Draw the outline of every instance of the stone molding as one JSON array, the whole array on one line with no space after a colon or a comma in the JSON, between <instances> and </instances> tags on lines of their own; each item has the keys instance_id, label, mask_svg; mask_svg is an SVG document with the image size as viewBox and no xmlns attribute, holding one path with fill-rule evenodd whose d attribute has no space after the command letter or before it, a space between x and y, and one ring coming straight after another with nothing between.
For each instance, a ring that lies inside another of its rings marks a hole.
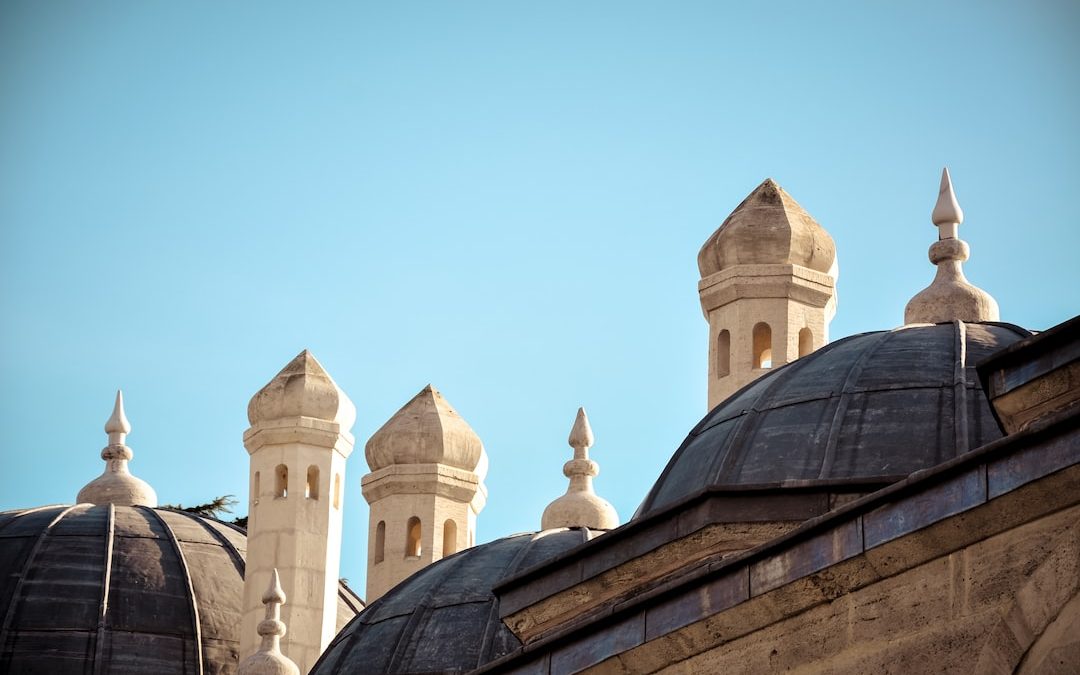
<instances>
[{"instance_id":1,"label":"stone molding","mask_svg":"<svg viewBox=\"0 0 1080 675\"><path fill-rule=\"evenodd\" d=\"M354 448L354 438L347 430L343 430L340 424L309 417L293 417L257 423L244 432L243 441L249 454L253 454L267 445L281 445L295 443L327 448L331 448L344 458L348 458Z\"/></svg>"}]
</instances>

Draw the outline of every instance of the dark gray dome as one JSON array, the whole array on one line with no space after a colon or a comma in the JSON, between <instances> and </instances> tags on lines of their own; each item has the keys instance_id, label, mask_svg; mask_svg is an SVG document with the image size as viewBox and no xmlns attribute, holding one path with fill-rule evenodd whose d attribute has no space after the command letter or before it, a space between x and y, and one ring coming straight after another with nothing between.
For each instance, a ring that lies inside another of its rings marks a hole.
<instances>
[{"instance_id":1,"label":"dark gray dome","mask_svg":"<svg viewBox=\"0 0 1080 675\"><path fill-rule=\"evenodd\" d=\"M333 641L311 671L311 675L357 675L375 673L426 673L467 672L519 648L522 644L499 619L498 602L491 589L502 579L553 557L590 539L599 532L582 529L558 529L545 532L513 535L471 548L431 564L397 585L359 614Z\"/></svg>"},{"instance_id":2,"label":"dark gray dome","mask_svg":"<svg viewBox=\"0 0 1080 675\"><path fill-rule=\"evenodd\" d=\"M0 672L58 675L96 673L214 675L233 673L237 669L246 544L244 531L224 523L180 512L142 507L79 504L75 506L53 506L0 513ZM348 590L339 591L339 625L356 613L362 605Z\"/></svg>"},{"instance_id":3,"label":"dark gray dome","mask_svg":"<svg viewBox=\"0 0 1080 675\"><path fill-rule=\"evenodd\" d=\"M635 515L637 519L679 502L707 488L730 486L835 484L847 481L890 482L950 459L1002 436L973 368L981 360L1032 333L1013 324L952 322L934 325L917 325L847 337L759 378L717 406L692 431L674 455Z\"/></svg>"}]
</instances>

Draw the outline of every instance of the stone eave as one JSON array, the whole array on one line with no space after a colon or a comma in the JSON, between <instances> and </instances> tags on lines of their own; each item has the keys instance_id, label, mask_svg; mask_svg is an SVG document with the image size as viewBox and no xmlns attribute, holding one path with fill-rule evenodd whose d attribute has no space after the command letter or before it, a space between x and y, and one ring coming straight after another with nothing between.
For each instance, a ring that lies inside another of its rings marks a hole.
<instances>
[{"instance_id":1,"label":"stone eave","mask_svg":"<svg viewBox=\"0 0 1080 675\"><path fill-rule=\"evenodd\" d=\"M476 671L538 673L579 671L616 657L619 672L650 672L645 647L671 634L696 627L712 616L750 606L747 632L782 618L769 600L779 594L795 600L788 614L796 614L851 590L918 565L930 555L953 550L1002 530L1080 502L1080 411L1066 410L1020 433L1006 437L930 469L920 471L899 482L808 521L791 532L741 554L692 567L628 599L594 609L573 622ZM711 647L701 642L708 634L689 640L671 640L665 645L667 664ZM759 600L765 604L755 616L752 604ZM530 571L499 586L500 590L527 575ZM712 636L719 644L733 638ZM581 555L582 546L564 557ZM630 651L625 661L617 655Z\"/></svg>"},{"instance_id":2,"label":"stone eave","mask_svg":"<svg viewBox=\"0 0 1080 675\"><path fill-rule=\"evenodd\" d=\"M523 642L530 642L548 633L557 632L563 625L601 605L610 604L667 579L680 568L704 562L714 562L773 539L804 522L904 477L871 481L864 479L803 480L753 485L712 485L668 506L504 580L493 589L500 599L500 617Z\"/></svg>"}]
</instances>

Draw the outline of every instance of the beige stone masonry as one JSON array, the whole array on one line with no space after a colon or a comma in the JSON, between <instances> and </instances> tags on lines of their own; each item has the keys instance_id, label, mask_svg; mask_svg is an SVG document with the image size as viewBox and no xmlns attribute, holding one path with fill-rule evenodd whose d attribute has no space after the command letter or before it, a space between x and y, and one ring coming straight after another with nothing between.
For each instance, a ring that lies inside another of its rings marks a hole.
<instances>
[{"instance_id":1,"label":"beige stone masonry","mask_svg":"<svg viewBox=\"0 0 1080 675\"><path fill-rule=\"evenodd\" d=\"M703 246L697 259L702 277L698 289L703 313L709 324L708 369L708 406L710 410L746 385L773 369L818 349L828 342L828 325L836 311L836 252L831 237L798 203L770 178L755 189L731 214Z\"/></svg>"},{"instance_id":2,"label":"beige stone masonry","mask_svg":"<svg viewBox=\"0 0 1080 675\"><path fill-rule=\"evenodd\" d=\"M482 482L487 466L487 456L480 439L437 389L429 384L392 416L367 442L364 453L371 471L361 480L362 492L369 505L368 558L366 599L370 603L407 577L431 563L475 544L477 515L486 503L487 491Z\"/></svg>"},{"instance_id":3,"label":"beige stone masonry","mask_svg":"<svg viewBox=\"0 0 1080 675\"><path fill-rule=\"evenodd\" d=\"M258 626L261 619L264 592L276 570L290 602L281 608L282 618L290 630L282 639L282 649L306 674L336 633L338 588L346 462L355 442L349 431L356 417L355 407L309 351L303 351L252 398L248 411L251 427L244 433L244 443L250 457L250 491L247 564L245 579L243 628L241 634L241 654L252 653L259 644Z\"/></svg>"}]
</instances>

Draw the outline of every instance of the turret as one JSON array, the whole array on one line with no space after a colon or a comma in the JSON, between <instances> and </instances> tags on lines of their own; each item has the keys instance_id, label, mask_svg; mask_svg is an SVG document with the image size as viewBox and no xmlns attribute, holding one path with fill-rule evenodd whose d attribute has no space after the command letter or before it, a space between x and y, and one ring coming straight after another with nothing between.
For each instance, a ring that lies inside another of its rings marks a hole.
<instances>
[{"instance_id":1,"label":"turret","mask_svg":"<svg viewBox=\"0 0 1080 675\"><path fill-rule=\"evenodd\" d=\"M371 472L362 479L363 495L370 505L367 586L366 596L369 603L413 573L431 563L475 544L477 514L484 508L487 492L482 482L487 470L487 456L480 438L434 387L428 385L388 420L367 442L365 453Z\"/></svg>"},{"instance_id":2,"label":"turret","mask_svg":"<svg viewBox=\"0 0 1080 675\"><path fill-rule=\"evenodd\" d=\"M732 212L702 248L697 259L700 271L699 294L703 313L710 326L709 341L708 406L710 410L739 389L775 367L788 363L823 346L828 340L828 325L835 314L837 266L835 246L829 234L785 191L771 179L766 179Z\"/></svg>"},{"instance_id":3,"label":"turret","mask_svg":"<svg viewBox=\"0 0 1080 675\"><path fill-rule=\"evenodd\" d=\"M280 571L281 584L292 601L281 610L290 630L283 639L284 649L305 674L335 635L345 463L355 444L350 431L357 415L354 405L310 352L305 349L251 399L248 409L250 428L244 433L244 444L250 456L250 493L247 562L244 592L244 622L241 638L241 654L251 654L260 643L259 626L263 593L276 569Z\"/></svg>"}]
</instances>

